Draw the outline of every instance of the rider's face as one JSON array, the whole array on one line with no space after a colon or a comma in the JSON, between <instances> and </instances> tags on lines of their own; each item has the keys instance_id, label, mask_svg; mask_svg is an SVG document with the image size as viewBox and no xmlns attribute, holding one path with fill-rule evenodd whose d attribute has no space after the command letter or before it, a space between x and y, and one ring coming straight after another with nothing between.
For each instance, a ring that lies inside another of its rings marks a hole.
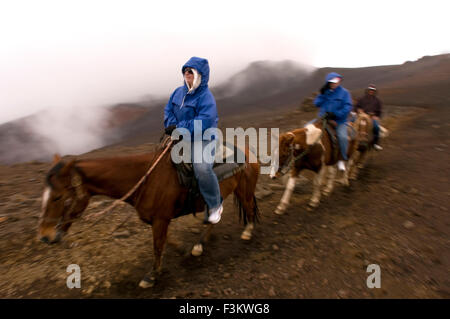
<instances>
[{"instance_id":1,"label":"rider's face","mask_svg":"<svg viewBox=\"0 0 450 319\"><path fill-rule=\"evenodd\" d=\"M329 86L330 84L330 89L334 90L335 89L340 85L340 81L336 83L334 83L330 82Z\"/></svg>"},{"instance_id":2,"label":"rider's face","mask_svg":"<svg viewBox=\"0 0 450 319\"><path fill-rule=\"evenodd\" d=\"M188 68L186 68L184 72L184 76L186 81L189 85L192 85L194 80L194 77L192 69Z\"/></svg>"},{"instance_id":3,"label":"rider's face","mask_svg":"<svg viewBox=\"0 0 450 319\"><path fill-rule=\"evenodd\" d=\"M375 93L375 91L373 90L368 90L368 94L370 95L374 95Z\"/></svg>"}]
</instances>

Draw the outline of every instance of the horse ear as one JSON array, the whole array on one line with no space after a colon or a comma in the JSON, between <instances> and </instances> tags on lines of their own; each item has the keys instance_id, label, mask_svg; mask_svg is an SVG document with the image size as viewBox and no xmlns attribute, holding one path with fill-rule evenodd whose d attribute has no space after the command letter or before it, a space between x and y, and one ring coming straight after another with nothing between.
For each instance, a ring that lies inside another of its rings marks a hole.
<instances>
[{"instance_id":1,"label":"horse ear","mask_svg":"<svg viewBox=\"0 0 450 319\"><path fill-rule=\"evenodd\" d=\"M286 134L284 138L287 143L290 144L292 143L294 139L294 135L292 134Z\"/></svg>"},{"instance_id":2,"label":"horse ear","mask_svg":"<svg viewBox=\"0 0 450 319\"><path fill-rule=\"evenodd\" d=\"M71 160L68 164L64 165L64 166L61 170L61 175L65 175L69 173L72 168L74 167L75 161L76 160Z\"/></svg>"},{"instance_id":3,"label":"horse ear","mask_svg":"<svg viewBox=\"0 0 450 319\"><path fill-rule=\"evenodd\" d=\"M61 156L57 153L55 153L53 157L53 163L51 164L55 164L57 163L61 160Z\"/></svg>"}]
</instances>

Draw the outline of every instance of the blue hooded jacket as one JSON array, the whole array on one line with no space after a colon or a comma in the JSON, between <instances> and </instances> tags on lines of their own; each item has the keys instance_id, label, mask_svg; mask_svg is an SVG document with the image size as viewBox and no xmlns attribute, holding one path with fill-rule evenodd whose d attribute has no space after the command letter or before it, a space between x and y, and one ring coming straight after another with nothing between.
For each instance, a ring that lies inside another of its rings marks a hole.
<instances>
[{"instance_id":1,"label":"blue hooded jacket","mask_svg":"<svg viewBox=\"0 0 450 319\"><path fill-rule=\"evenodd\" d=\"M217 128L218 118L216 103L214 98L208 87L209 75L209 67L208 60L196 57L192 57L186 62L182 68L182 72L184 75L184 69L188 67L195 69L201 76L201 84L193 91L188 94L188 88L185 81L183 86L179 87L172 93L164 111L164 124L166 128L174 124L178 128L185 128L189 130L191 134L191 138L194 139L194 120L202 120L202 137L205 130L209 128Z\"/></svg>"},{"instance_id":2,"label":"blue hooded jacket","mask_svg":"<svg viewBox=\"0 0 450 319\"><path fill-rule=\"evenodd\" d=\"M324 94L319 94L314 101L315 105L320 108L319 117L323 116L327 112L333 112L336 116L336 122L339 124L345 123L350 112L352 108L352 100L351 95L346 89L339 85L335 90L327 89ZM336 77L343 78L339 73L331 72L326 76L325 81L327 82L332 79Z\"/></svg>"}]
</instances>

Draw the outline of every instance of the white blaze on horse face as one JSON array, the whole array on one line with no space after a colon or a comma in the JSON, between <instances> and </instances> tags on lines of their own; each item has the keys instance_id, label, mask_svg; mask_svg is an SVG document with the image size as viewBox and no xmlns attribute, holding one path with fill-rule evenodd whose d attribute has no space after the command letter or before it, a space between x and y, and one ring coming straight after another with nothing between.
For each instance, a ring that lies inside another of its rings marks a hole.
<instances>
[{"instance_id":1,"label":"white blaze on horse face","mask_svg":"<svg viewBox=\"0 0 450 319\"><path fill-rule=\"evenodd\" d=\"M306 141L307 145L312 145L316 143L320 137L321 135L321 130L313 125L314 124L308 124L306 127Z\"/></svg>"},{"instance_id":2,"label":"white blaze on horse face","mask_svg":"<svg viewBox=\"0 0 450 319\"><path fill-rule=\"evenodd\" d=\"M43 194L42 205L42 209L45 210L47 206L48 201L51 193L51 189L48 187L46 187Z\"/></svg>"},{"instance_id":3,"label":"white blaze on horse face","mask_svg":"<svg viewBox=\"0 0 450 319\"><path fill-rule=\"evenodd\" d=\"M41 217L43 216L46 210L47 205L51 194L51 189L50 187L46 187L43 194L42 203L42 208Z\"/></svg>"}]
</instances>

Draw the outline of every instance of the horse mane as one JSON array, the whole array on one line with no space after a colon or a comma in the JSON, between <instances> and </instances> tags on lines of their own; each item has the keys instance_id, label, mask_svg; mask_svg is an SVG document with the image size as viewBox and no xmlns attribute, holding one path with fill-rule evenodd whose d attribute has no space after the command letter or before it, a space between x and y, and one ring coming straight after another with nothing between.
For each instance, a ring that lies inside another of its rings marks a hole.
<instances>
[{"instance_id":1,"label":"horse mane","mask_svg":"<svg viewBox=\"0 0 450 319\"><path fill-rule=\"evenodd\" d=\"M75 160L75 164L82 161L99 160L97 161L110 160L116 158L124 158L137 156L144 155L151 155L149 161L149 166L153 162L155 158L164 147L163 143L158 143L150 145L150 150L143 153L134 154L121 156L117 156L93 158L79 159ZM68 163L62 160L61 160L49 170L45 178L46 185L54 188L54 184L51 182L51 178L58 175L63 167ZM81 168L80 168L75 165L74 164L74 168L77 172L84 177L85 175Z\"/></svg>"},{"instance_id":2,"label":"horse mane","mask_svg":"<svg viewBox=\"0 0 450 319\"><path fill-rule=\"evenodd\" d=\"M65 162L61 161L54 166L50 169L46 176L46 184L51 187L55 187L54 186L51 181L51 177L57 175L58 175L59 171L65 166Z\"/></svg>"}]
</instances>

